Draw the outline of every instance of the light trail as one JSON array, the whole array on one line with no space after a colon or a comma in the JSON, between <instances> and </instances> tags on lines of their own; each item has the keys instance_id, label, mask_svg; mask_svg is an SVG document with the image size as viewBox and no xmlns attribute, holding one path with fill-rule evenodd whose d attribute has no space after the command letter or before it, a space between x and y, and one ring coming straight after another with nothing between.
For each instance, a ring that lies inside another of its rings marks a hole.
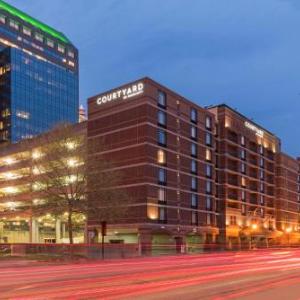
<instances>
[{"instance_id":1,"label":"light trail","mask_svg":"<svg viewBox=\"0 0 300 300\"><path fill-rule=\"evenodd\" d=\"M217 300L240 299L261 293L271 288L284 289L292 285L299 284L300 280L300 250L292 249L288 251L265 250L249 252L205 254L178 256L143 258L123 260L86 263L74 263L59 265L37 263L10 268L6 263L0 270L0 299L39 299L105 299L109 300L120 299L171 299L176 294L190 295L187 299L212 299ZM197 291L197 296L193 297L193 291Z\"/></svg>"}]
</instances>

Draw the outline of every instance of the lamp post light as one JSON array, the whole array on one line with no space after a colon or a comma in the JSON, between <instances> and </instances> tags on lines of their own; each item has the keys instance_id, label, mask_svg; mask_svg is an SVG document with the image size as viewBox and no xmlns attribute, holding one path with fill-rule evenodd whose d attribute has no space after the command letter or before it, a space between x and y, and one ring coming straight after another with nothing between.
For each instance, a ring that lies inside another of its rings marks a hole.
<instances>
[{"instance_id":1,"label":"lamp post light","mask_svg":"<svg viewBox=\"0 0 300 300\"><path fill-rule=\"evenodd\" d=\"M290 234L292 231L292 229L293 228L289 227L285 229L286 235L287 233L288 241L288 246L290 246Z\"/></svg>"}]
</instances>

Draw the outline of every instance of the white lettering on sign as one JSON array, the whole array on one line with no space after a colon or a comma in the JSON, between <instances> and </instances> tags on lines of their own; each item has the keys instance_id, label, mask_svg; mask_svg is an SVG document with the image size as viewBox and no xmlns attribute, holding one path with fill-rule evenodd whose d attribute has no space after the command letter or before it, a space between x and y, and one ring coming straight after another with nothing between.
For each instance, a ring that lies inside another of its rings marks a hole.
<instances>
[{"instance_id":1,"label":"white lettering on sign","mask_svg":"<svg viewBox=\"0 0 300 300\"><path fill-rule=\"evenodd\" d=\"M260 129L256 126L246 121L244 124L246 125L244 126L251 130L255 132L257 136L261 137L262 139L264 136L264 131Z\"/></svg>"},{"instance_id":2,"label":"white lettering on sign","mask_svg":"<svg viewBox=\"0 0 300 300\"><path fill-rule=\"evenodd\" d=\"M96 101L98 105L102 105L103 104L108 103L115 100L124 100L142 94L144 91L144 83L140 82L138 83L113 92L109 94L102 96L98 97Z\"/></svg>"}]
</instances>

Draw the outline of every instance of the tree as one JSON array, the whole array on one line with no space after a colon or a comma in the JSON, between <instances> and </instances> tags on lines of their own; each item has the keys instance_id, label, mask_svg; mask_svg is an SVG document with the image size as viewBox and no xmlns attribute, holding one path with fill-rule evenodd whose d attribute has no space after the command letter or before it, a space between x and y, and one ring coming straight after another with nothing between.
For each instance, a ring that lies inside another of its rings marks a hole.
<instances>
[{"instance_id":1,"label":"tree","mask_svg":"<svg viewBox=\"0 0 300 300\"><path fill-rule=\"evenodd\" d=\"M116 198L122 194L123 199L127 198L125 193L112 188L113 185L117 185L121 177L119 173L111 170L112 163L106 160L101 156L94 160L89 154L93 147L87 140L86 132L84 130L78 131L80 125L61 124L50 131L28 142L32 148L32 171L29 179L32 187L32 191L40 200L33 202L31 206L32 213L36 215L41 215L46 213L50 213L58 216L63 214L67 214L67 219L69 239L70 243L73 244L73 227L74 217L77 213L86 215L91 212L97 215L104 215L104 209L106 216L115 215L116 211L124 213L127 207L120 207ZM98 149L102 149L103 145L97 144ZM114 209L114 213L109 212ZM110 216L108 220L113 220Z\"/></svg>"}]
</instances>

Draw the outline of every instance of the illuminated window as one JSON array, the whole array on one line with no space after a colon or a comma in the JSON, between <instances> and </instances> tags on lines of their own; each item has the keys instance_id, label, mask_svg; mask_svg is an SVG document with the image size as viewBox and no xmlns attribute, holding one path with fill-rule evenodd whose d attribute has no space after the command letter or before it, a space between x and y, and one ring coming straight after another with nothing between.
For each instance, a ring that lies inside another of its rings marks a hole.
<instances>
[{"instance_id":1,"label":"illuminated window","mask_svg":"<svg viewBox=\"0 0 300 300\"><path fill-rule=\"evenodd\" d=\"M52 49L54 46L54 41L50 39L47 39L47 43L46 41L47 46L51 47Z\"/></svg>"},{"instance_id":2,"label":"illuminated window","mask_svg":"<svg viewBox=\"0 0 300 300\"><path fill-rule=\"evenodd\" d=\"M7 108L3 110L2 113L2 117L5 117L3 118L10 116L10 110Z\"/></svg>"},{"instance_id":3,"label":"illuminated window","mask_svg":"<svg viewBox=\"0 0 300 300\"><path fill-rule=\"evenodd\" d=\"M164 151L160 149L160 150L157 151L157 162L160 164L165 164L166 162L166 155L165 151Z\"/></svg>"},{"instance_id":4,"label":"illuminated window","mask_svg":"<svg viewBox=\"0 0 300 300\"><path fill-rule=\"evenodd\" d=\"M260 167L263 168L264 166L264 160L261 156L260 161Z\"/></svg>"},{"instance_id":5,"label":"illuminated window","mask_svg":"<svg viewBox=\"0 0 300 300\"><path fill-rule=\"evenodd\" d=\"M10 19L9 23L10 27L15 28L13 29L19 30L19 23L12 19Z\"/></svg>"},{"instance_id":6,"label":"illuminated window","mask_svg":"<svg viewBox=\"0 0 300 300\"><path fill-rule=\"evenodd\" d=\"M260 183L260 192L263 193L264 193L264 183Z\"/></svg>"},{"instance_id":7,"label":"illuminated window","mask_svg":"<svg viewBox=\"0 0 300 300\"><path fill-rule=\"evenodd\" d=\"M24 26L23 29L23 33L26 35L31 36L31 30L27 27Z\"/></svg>"},{"instance_id":8,"label":"illuminated window","mask_svg":"<svg viewBox=\"0 0 300 300\"><path fill-rule=\"evenodd\" d=\"M260 179L263 180L264 180L264 171L262 170L260 170Z\"/></svg>"},{"instance_id":9,"label":"illuminated window","mask_svg":"<svg viewBox=\"0 0 300 300\"><path fill-rule=\"evenodd\" d=\"M148 204L147 209L147 215L149 219L153 220L157 220L158 218L158 210L157 206L153 206Z\"/></svg>"},{"instance_id":10,"label":"illuminated window","mask_svg":"<svg viewBox=\"0 0 300 300\"><path fill-rule=\"evenodd\" d=\"M43 42L44 38L43 35L37 32L35 34L35 39L38 41Z\"/></svg>"},{"instance_id":11,"label":"illuminated window","mask_svg":"<svg viewBox=\"0 0 300 300\"><path fill-rule=\"evenodd\" d=\"M244 188L246 185L246 179L247 178L243 177L241 179L241 184Z\"/></svg>"},{"instance_id":12,"label":"illuminated window","mask_svg":"<svg viewBox=\"0 0 300 300\"><path fill-rule=\"evenodd\" d=\"M64 53L65 53L65 47L62 45L58 44L58 48L57 48L59 52Z\"/></svg>"},{"instance_id":13,"label":"illuminated window","mask_svg":"<svg viewBox=\"0 0 300 300\"><path fill-rule=\"evenodd\" d=\"M69 61L68 64L73 67L75 66L75 63L71 61Z\"/></svg>"},{"instance_id":14,"label":"illuminated window","mask_svg":"<svg viewBox=\"0 0 300 300\"><path fill-rule=\"evenodd\" d=\"M247 214L246 213L246 205L244 204L242 204L241 209L243 215Z\"/></svg>"},{"instance_id":15,"label":"illuminated window","mask_svg":"<svg viewBox=\"0 0 300 300\"><path fill-rule=\"evenodd\" d=\"M42 153L40 151L36 150L34 152L33 150L32 157L35 161L36 160L42 157Z\"/></svg>"},{"instance_id":16,"label":"illuminated window","mask_svg":"<svg viewBox=\"0 0 300 300\"><path fill-rule=\"evenodd\" d=\"M211 161L212 159L212 151L210 149L206 149L206 159L207 161Z\"/></svg>"},{"instance_id":17,"label":"illuminated window","mask_svg":"<svg viewBox=\"0 0 300 300\"><path fill-rule=\"evenodd\" d=\"M230 216L230 225L236 225L237 223L237 221L236 216Z\"/></svg>"},{"instance_id":18,"label":"illuminated window","mask_svg":"<svg viewBox=\"0 0 300 300\"><path fill-rule=\"evenodd\" d=\"M264 150L263 145L259 145L259 153L263 155L264 154Z\"/></svg>"},{"instance_id":19,"label":"illuminated window","mask_svg":"<svg viewBox=\"0 0 300 300\"><path fill-rule=\"evenodd\" d=\"M265 202L264 200L264 196L262 195L260 195L260 204L263 206Z\"/></svg>"}]
</instances>

